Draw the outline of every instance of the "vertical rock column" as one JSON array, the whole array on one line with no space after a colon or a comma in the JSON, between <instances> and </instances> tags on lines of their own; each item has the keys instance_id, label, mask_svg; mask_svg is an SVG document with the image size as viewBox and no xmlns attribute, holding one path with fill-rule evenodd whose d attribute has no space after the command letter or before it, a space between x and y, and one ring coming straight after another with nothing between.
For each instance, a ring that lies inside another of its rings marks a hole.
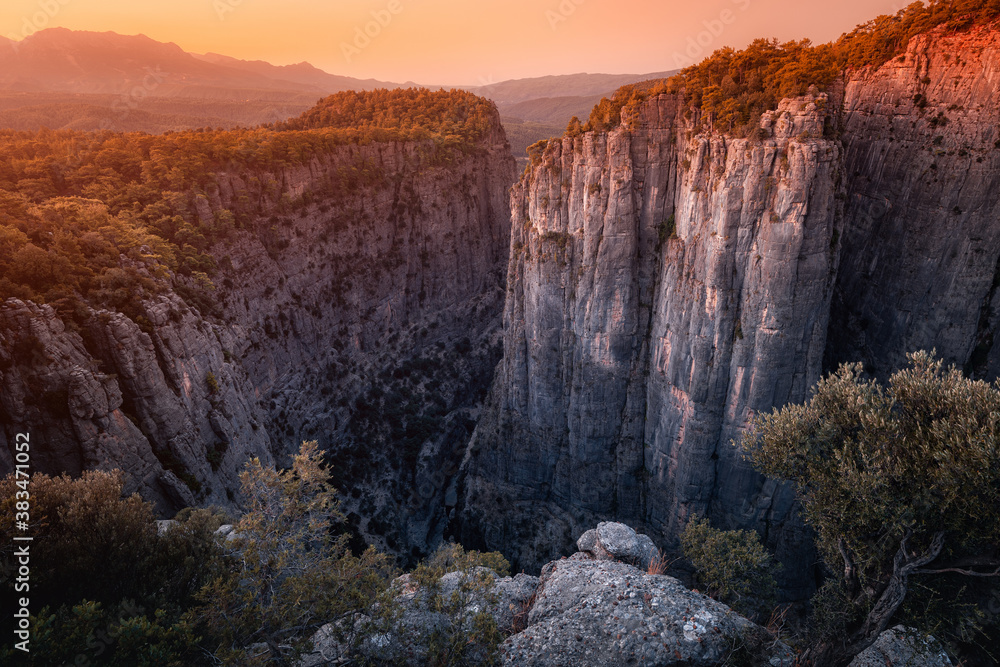
<instances>
[{"instance_id":1,"label":"vertical rock column","mask_svg":"<svg viewBox=\"0 0 1000 667\"><path fill-rule=\"evenodd\" d=\"M555 141L512 193L513 227L505 328L505 356L494 384L491 405L474 436L468 462L466 537L506 551L521 565L529 568L557 554L587 522L608 518L644 525L668 547L692 513L708 513L726 525L760 526L774 545L781 538L768 534L767 522L790 520L788 493L775 500L729 444L752 412L804 398L809 386L819 379L836 258L830 247L837 221L835 198L840 155L836 142L823 138L826 98L791 100L762 120L769 139L733 139L711 132L695 133L675 96L651 99L619 129ZM789 549L799 548L798 528Z\"/></svg>"}]
</instances>

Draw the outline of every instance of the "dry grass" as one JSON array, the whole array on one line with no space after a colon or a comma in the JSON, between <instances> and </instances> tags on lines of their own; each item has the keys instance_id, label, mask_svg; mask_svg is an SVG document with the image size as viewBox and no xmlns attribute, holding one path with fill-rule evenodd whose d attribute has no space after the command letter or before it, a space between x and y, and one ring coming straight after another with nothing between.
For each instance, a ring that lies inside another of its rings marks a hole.
<instances>
[{"instance_id":1,"label":"dry grass","mask_svg":"<svg viewBox=\"0 0 1000 667\"><path fill-rule=\"evenodd\" d=\"M529 614L537 599L537 589L527 600L523 602L519 611L515 613L512 622L512 634L516 634L521 632L527 628Z\"/></svg>"},{"instance_id":2,"label":"dry grass","mask_svg":"<svg viewBox=\"0 0 1000 667\"><path fill-rule=\"evenodd\" d=\"M788 612L792 605L787 604L778 606L773 609L765 626L768 631L775 637L781 637L786 625Z\"/></svg>"},{"instance_id":3,"label":"dry grass","mask_svg":"<svg viewBox=\"0 0 1000 667\"><path fill-rule=\"evenodd\" d=\"M647 568L647 574L652 575L661 575L665 574L670 565L678 559L676 559L669 561L664 556L663 552L658 550L657 555L652 558Z\"/></svg>"}]
</instances>

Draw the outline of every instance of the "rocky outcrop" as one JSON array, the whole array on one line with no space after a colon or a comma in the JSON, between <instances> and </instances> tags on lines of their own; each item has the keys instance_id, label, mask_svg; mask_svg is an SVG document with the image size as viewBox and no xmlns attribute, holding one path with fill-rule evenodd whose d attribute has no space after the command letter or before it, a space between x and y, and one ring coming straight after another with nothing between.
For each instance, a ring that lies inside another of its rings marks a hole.
<instances>
[{"instance_id":1,"label":"rocky outcrop","mask_svg":"<svg viewBox=\"0 0 1000 667\"><path fill-rule=\"evenodd\" d=\"M430 647L435 640L440 644L443 638L457 634L472 635L477 617L485 613L494 620L496 631L505 636L517 631L515 625L526 616L538 585L538 578L521 573L513 577L499 577L494 571L484 567L475 567L467 570L450 572L441 577L433 590L419 584L410 573L397 578L391 586L399 593L394 600L397 610L390 625L369 633L351 650L340 641L333 626L324 626L313 638L314 651L303 659L302 666L336 664L336 660L360 656L375 664L412 665L416 667L428 664ZM485 655L475 654L484 647L472 647L473 654L465 656L465 664L486 664ZM367 620L363 620L357 625L363 634Z\"/></svg>"},{"instance_id":2,"label":"rocky outcrop","mask_svg":"<svg viewBox=\"0 0 1000 667\"><path fill-rule=\"evenodd\" d=\"M792 666L794 657L792 652L762 629L711 598L691 591L667 575L649 575L635 567L621 562L591 560L582 553L550 563L543 568L536 600L528 616L528 628L505 641L501 648L505 665L545 667L593 666L598 667L615 664L657 665L718 665L738 657L757 665Z\"/></svg>"},{"instance_id":3,"label":"rocky outcrop","mask_svg":"<svg viewBox=\"0 0 1000 667\"><path fill-rule=\"evenodd\" d=\"M363 621L358 627L362 636L353 654L339 641L334 626L326 626L313 637L314 651L301 663L306 667L361 657L379 664L428 665L428 647L433 636L440 639L461 628L471 631L476 615L488 614L506 639L500 646L501 663L508 666L581 667L625 664L679 666L730 664L726 660L747 664L791 667L794 657L790 649L766 631L715 600L689 590L672 577L649 573L603 552L599 558L583 551L543 566L541 579L523 574L502 578L482 567L444 574L433 591L408 573L393 583L399 612L390 626L366 631ZM624 524L604 523L579 537L580 544L593 546L596 539L629 561L634 557L630 549L618 550L612 546L645 543L632 529ZM469 643L462 664L486 664L486 646Z\"/></svg>"},{"instance_id":4,"label":"rocky outcrop","mask_svg":"<svg viewBox=\"0 0 1000 667\"><path fill-rule=\"evenodd\" d=\"M662 95L645 103L636 119L611 133L591 133L550 143L539 165L512 190L512 245L505 316L505 356L497 375L490 405L470 444L466 538L504 549L520 566L532 568L564 551L583 526L605 517L623 519L670 543L691 515L708 514L721 526L757 526L782 558L800 552L806 537L801 530L777 530L791 520L792 496L755 475L730 445L754 411L802 398L820 375L836 261L830 246L840 224L837 191L841 149L824 135L826 97L791 99L761 120L766 139L734 139L712 132L695 133L676 96ZM802 577L791 585L807 589L808 571Z\"/></svg>"},{"instance_id":5,"label":"rocky outcrop","mask_svg":"<svg viewBox=\"0 0 1000 667\"><path fill-rule=\"evenodd\" d=\"M649 536L638 534L631 528L623 524L611 522L601 522L596 529L589 530L579 537L576 543L578 551L598 560L615 560L633 565L642 570L648 569L661 555Z\"/></svg>"},{"instance_id":6,"label":"rocky outcrop","mask_svg":"<svg viewBox=\"0 0 1000 667\"><path fill-rule=\"evenodd\" d=\"M302 440L318 440L330 457L351 530L408 559L440 540L456 501L453 480L499 355L504 273L509 242L508 184L513 180L514 164L497 116L487 134L468 152L445 155L428 143L371 143L338 147L304 165L264 167L261 171L221 173L201 193L177 193L177 214L207 222L228 208L254 210L233 238L212 250L219 268L210 300L191 298L205 285L177 276L175 288L142 304L143 319L92 308L80 325L61 321L52 308L8 299L0 310L0 473L10 470L14 434L30 430L35 471L76 474L88 468L121 468L129 474L130 486L155 502L163 514L193 504L232 505L239 491L238 473L250 457L285 465Z\"/></svg>"},{"instance_id":7,"label":"rocky outcrop","mask_svg":"<svg viewBox=\"0 0 1000 667\"><path fill-rule=\"evenodd\" d=\"M883 667L887 665L904 665L908 667L951 667L952 663L947 654L933 637L902 626L897 626L883 632L872 645L853 659L849 667Z\"/></svg>"}]
</instances>

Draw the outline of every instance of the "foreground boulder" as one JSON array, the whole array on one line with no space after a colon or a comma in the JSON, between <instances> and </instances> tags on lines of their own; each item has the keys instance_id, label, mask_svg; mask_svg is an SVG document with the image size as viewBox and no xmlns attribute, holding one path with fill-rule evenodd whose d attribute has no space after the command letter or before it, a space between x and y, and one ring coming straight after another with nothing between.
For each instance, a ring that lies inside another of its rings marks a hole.
<instances>
[{"instance_id":1,"label":"foreground boulder","mask_svg":"<svg viewBox=\"0 0 1000 667\"><path fill-rule=\"evenodd\" d=\"M579 553L569 558L549 563L543 570L536 600L528 616L527 629L507 639L500 648L505 666L574 667L617 665L714 665L741 659L750 664L791 666L794 657L788 647L777 641L766 631L715 600L689 590L674 578L662 575L650 575L629 564L606 560L596 560L587 554Z\"/></svg>"},{"instance_id":2,"label":"foreground boulder","mask_svg":"<svg viewBox=\"0 0 1000 667\"><path fill-rule=\"evenodd\" d=\"M627 525L614 522L601 522L596 529L587 530L577 541L577 547L580 552L586 553L598 560L615 560L634 565L644 570L659 556L659 552L651 538L643 534L639 534Z\"/></svg>"},{"instance_id":3,"label":"foreground boulder","mask_svg":"<svg viewBox=\"0 0 1000 667\"><path fill-rule=\"evenodd\" d=\"M897 626L883 632L872 646L856 656L849 667L883 667L887 665L911 667L952 667L952 663L947 654L933 637L902 626Z\"/></svg>"},{"instance_id":4,"label":"foreground boulder","mask_svg":"<svg viewBox=\"0 0 1000 667\"><path fill-rule=\"evenodd\" d=\"M462 664L494 664L496 643L506 637L499 647L500 662L507 667L605 667L611 665L654 665L658 667L739 664L791 667L795 661L791 650L766 631L719 602L690 590L672 577L647 573L646 568L660 556L652 540L621 523L602 523L578 538L579 553L545 565L539 578L523 574L503 578L487 567L474 567L445 574L431 584L410 574L395 579L388 621L366 619L351 627L359 638L350 658L381 664L427 665L444 651L461 651ZM315 667L348 659L344 628L327 625L313 638L315 651L303 661L302 667Z\"/></svg>"}]
</instances>

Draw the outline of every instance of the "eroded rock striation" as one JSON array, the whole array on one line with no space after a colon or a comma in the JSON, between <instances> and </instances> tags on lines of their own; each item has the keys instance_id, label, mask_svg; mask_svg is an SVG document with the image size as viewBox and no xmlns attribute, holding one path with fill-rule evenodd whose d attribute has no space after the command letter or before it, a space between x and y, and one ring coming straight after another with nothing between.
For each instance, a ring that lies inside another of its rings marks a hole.
<instances>
[{"instance_id":1,"label":"eroded rock striation","mask_svg":"<svg viewBox=\"0 0 1000 667\"><path fill-rule=\"evenodd\" d=\"M1000 285L1000 197L1000 132L995 121L1000 104L1000 32L987 26L949 35L936 31L913 38L906 52L877 70L860 72L847 83L843 101L842 126L847 197L841 256L829 336L829 364L861 360L869 370L883 377L905 364L905 354L918 349L935 349L941 357L977 377L996 378L1000 373L1000 355L994 345L1000 311L997 290Z\"/></svg>"},{"instance_id":2,"label":"eroded rock striation","mask_svg":"<svg viewBox=\"0 0 1000 667\"><path fill-rule=\"evenodd\" d=\"M456 471L501 350L499 335L509 231L508 187L516 169L497 116L480 140L466 152L441 153L431 142L368 143L338 147L302 166L265 166L257 173L221 173L204 193L181 197L195 202L181 211L207 222L236 199L255 201L257 216L233 240L212 249L219 268L210 307L171 290L143 303L143 326L119 313L90 310L83 326L63 322L51 307L8 299L0 307L0 473L11 470L14 433L31 432L33 470L57 474L93 468L121 468L128 473L131 489L156 502L162 514L194 504L231 506L239 489L238 474L250 457L285 465L301 441L316 439L331 454L336 482L353 530L408 558L440 540L457 497L452 489Z\"/></svg>"},{"instance_id":3,"label":"eroded rock striation","mask_svg":"<svg viewBox=\"0 0 1000 667\"><path fill-rule=\"evenodd\" d=\"M791 518L792 494L764 483L727 443L739 434L752 411L803 398L820 373L837 258L830 245L840 222L837 189L840 160L839 143L824 136L826 96L789 100L762 120L768 139L734 139L708 132L694 133L676 96L663 95L646 103L636 119L611 133L592 133L551 143L542 160L512 191L512 243L505 322L505 357L498 370L490 405L472 441L467 486L470 530L490 545L503 545L526 568L557 555L583 526L608 516L636 523L658 535L675 535L692 515L711 513L725 525L772 524L771 545L784 552L797 550L806 538L801 530L777 531Z\"/></svg>"},{"instance_id":4,"label":"eroded rock striation","mask_svg":"<svg viewBox=\"0 0 1000 667\"><path fill-rule=\"evenodd\" d=\"M668 93L649 99L618 128L553 139L512 191L512 234L504 328L504 356L465 463L463 534L467 544L503 550L518 566L533 569L571 548L573 535L601 520L620 520L636 526L670 550L691 516L707 515L718 528L754 527L785 565L783 588L794 597L808 596L816 580L809 536L796 516L791 490L758 477L732 445L755 413L803 400L822 373L845 361L863 361L877 376L892 371L915 349L928 348L977 375L995 378L1000 360L992 345L998 317L999 201L993 194L1000 184L997 124L1000 32L981 28L956 35L936 31L914 38L905 54L879 68L856 72L829 93L783 101L749 138L731 138Z\"/></svg>"}]
</instances>

